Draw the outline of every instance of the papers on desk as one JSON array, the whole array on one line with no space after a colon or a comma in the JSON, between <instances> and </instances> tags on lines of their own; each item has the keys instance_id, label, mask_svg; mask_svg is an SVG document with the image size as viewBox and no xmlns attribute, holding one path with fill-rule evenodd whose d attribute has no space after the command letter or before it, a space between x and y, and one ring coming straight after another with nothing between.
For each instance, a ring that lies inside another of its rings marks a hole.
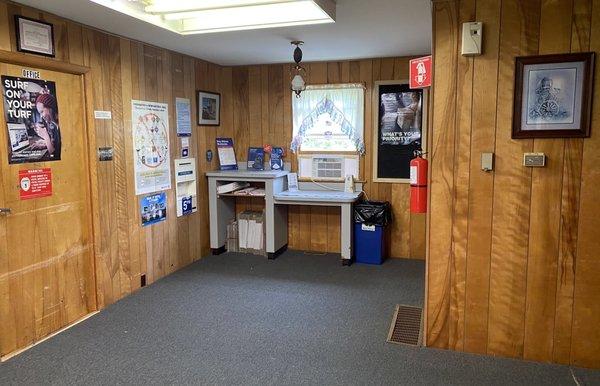
<instances>
[{"instance_id":1,"label":"papers on desk","mask_svg":"<svg viewBox=\"0 0 600 386\"><path fill-rule=\"evenodd\" d=\"M224 194L233 192L250 186L250 184L246 182L233 182L231 183L226 184L218 186L217 187L217 193L220 194Z\"/></svg>"},{"instance_id":2,"label":"papers on desk","mask_svg":"<svg viewBox=\"0 0 600 386\"><path fill-rule=\"evenodd\" d=\"M236 190L236 191L232 193L237 196L251 196L264 197L265 195L265 189L258 188L254 187L247 187L247 188Z\"/></svg>"},{"instance_id":3,"label":"papers on desk","mask_svg":"<svg viewBox=\"0 0 600 386\"><path fill-rule=\"evenodd\" d=\"M294 191L288 190L274 195L275 200L280 201L314 202L322 202L343 203L348 202L350 203L356 201L361 196L362 192L357 192L351 193L343 191L327 191L305 190L300 190Z\"/></svg>"}]
</instances>

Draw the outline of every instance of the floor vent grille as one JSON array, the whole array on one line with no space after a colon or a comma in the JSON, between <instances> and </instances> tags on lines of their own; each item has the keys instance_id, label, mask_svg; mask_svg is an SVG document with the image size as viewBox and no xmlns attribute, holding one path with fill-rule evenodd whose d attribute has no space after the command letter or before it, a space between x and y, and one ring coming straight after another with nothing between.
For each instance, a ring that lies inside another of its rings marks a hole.
<instances>
[{"instance_id":1,"label":"floor vent grille","mask_svg":"<svg viewBox=\"0 0 600 386\"><path fill-rule=\"evenodd\" d=\"M397 305L389 332L387 341L391 343L404 344L415 346L421 346L422 315L422 308L418 307L402 305Z\"/></svg>"}]
</instances>

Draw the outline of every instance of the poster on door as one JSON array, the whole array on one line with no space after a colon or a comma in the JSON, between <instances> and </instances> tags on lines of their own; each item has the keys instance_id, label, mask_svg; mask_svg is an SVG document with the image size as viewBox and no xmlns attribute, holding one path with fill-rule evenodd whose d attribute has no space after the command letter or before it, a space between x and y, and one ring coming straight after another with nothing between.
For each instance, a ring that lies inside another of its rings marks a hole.
<instances>
[{"instance_id":1,"label":"poster on door","mask_svg":"<svg viewBox=\"0 0 600 386\"><path fill-rule=\"evenodd\" d=\"M4 109L8 135L8 160L10 164L52 161L61 160L61 137L59 121L59 109L56 94L56 87L55 82L41 79L32 79L1 75Z\"/></svg>"},{"instance_id":2,"label":"poster on door","mask_svg":"<svg viewBox=\"0 0 600 386\"><path fill-rule=\"evenodd\" d=\"M132 130L133 134L135 185L136 195L141 195L171 189L170 149L169 140L169 117L167 104L132 100Z\"/></svg>"}]
</instances>

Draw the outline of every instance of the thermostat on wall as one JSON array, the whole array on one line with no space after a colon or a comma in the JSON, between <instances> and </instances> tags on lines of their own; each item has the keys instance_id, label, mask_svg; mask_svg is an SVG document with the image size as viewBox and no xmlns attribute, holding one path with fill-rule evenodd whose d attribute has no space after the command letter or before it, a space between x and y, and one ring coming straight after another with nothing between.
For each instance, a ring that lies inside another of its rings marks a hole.
<instances>
[{"instance_id":1,"label":"thermostat on wall","mask_svg":"<svg viewBox=\"0 0 600 386\"><path fill-rule=\"evenodd\" d=\"M523 166L530 167L544 167L546 163L546 157L544 153L524 153L523 162Z\"/></svg>"}]
</instances>

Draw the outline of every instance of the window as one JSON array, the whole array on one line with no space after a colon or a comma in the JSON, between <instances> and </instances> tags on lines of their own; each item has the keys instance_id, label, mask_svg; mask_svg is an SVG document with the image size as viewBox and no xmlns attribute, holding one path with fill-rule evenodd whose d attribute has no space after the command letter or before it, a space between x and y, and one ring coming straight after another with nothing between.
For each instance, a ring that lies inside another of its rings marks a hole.
<instances>
[{"instance_id":1,"label":"window","mask_svg":"<svg viewBox=\"0 0 600 386\"><path fill-rule=\"evenodd\" d=\"M364 86L360 84L342 84L336 85L310 86L301 94L300 98L293 97L293 135L291 147L293 152L357 153L364 154L364 148L363 136L364 130Z\"/></svg>"}]
</instances>

